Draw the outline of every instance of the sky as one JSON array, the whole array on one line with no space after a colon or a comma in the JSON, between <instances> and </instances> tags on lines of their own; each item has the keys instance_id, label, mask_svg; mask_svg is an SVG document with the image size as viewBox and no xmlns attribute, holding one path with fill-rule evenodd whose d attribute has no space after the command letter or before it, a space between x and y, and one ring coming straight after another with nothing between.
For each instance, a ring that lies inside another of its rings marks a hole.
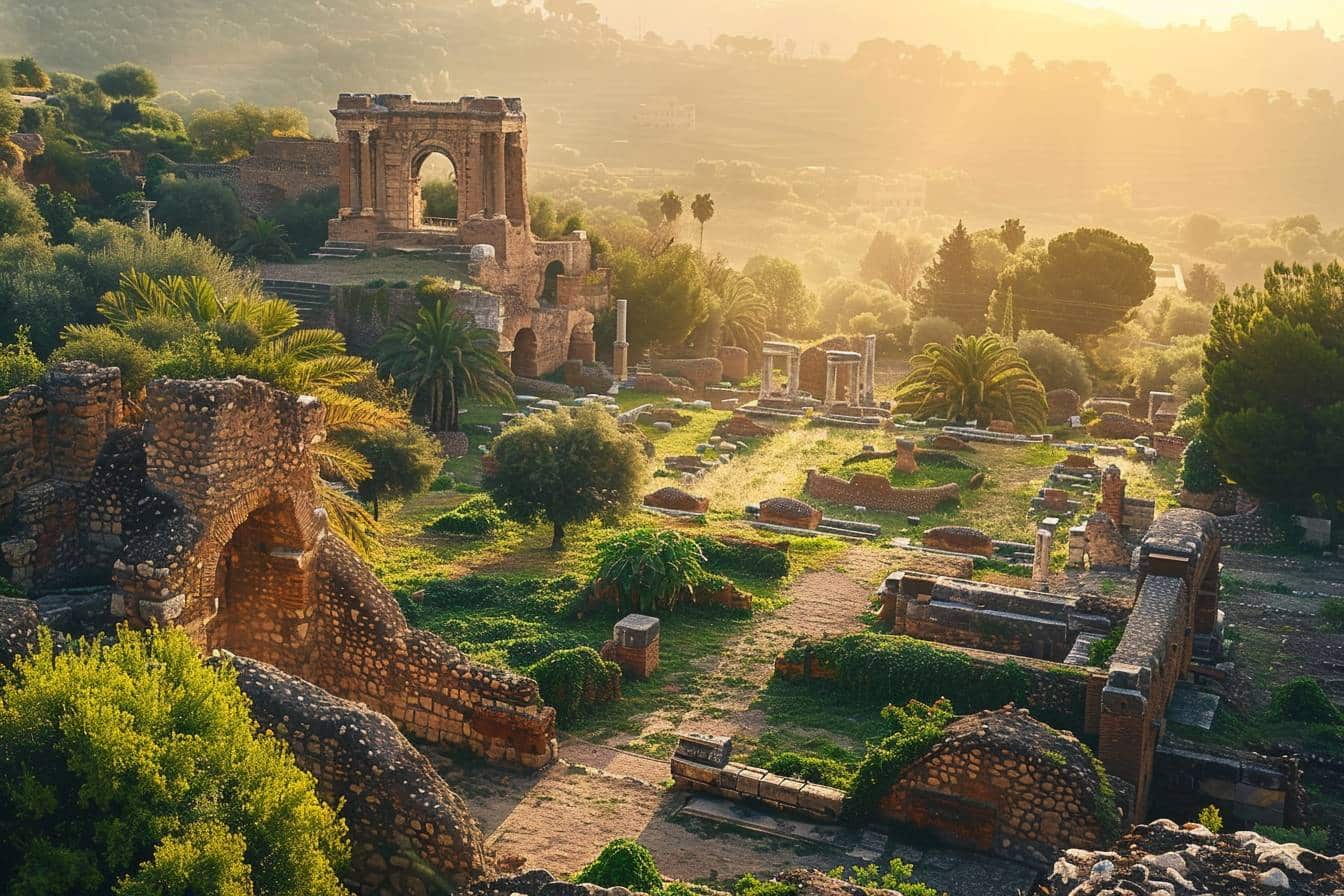
<instances>
[{"instance_id":1,"label":"sky","mask_svg":"<svg viewBox=\"0 0 1344 896\"><path fill-rule=\"evenodd\" d=\"M1279 27L1290 21L1295 28L1307 27L1318 20L1329 34L1335 37L1344 36L1344 0L1199 0L1074 0L1078 5L1111 10L1151 26L1161 26L1172 23L1194 23L1206 18L1211 26L1222 28L1233 15L1245 13L1263 24Z\"/></svg>"}]
</instances>

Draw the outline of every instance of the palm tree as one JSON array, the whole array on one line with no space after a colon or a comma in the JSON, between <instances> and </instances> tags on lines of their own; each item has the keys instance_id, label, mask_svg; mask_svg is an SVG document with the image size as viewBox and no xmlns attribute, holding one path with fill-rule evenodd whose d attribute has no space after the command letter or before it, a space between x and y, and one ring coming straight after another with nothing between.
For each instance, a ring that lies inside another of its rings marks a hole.
<instances>
[{"instance_id":1,"label":"palm tree","mask_svg":"<svg viewBox=\"0 0 1344 896\"><path fill-rule=\"evenodd\" d=\"M753 354L760 348L764 335L770 306L751 279L730 271L731 276L725 278L723 283L712 293L718 298L722 344L743 347Z\"/></svg>"},{"instance_id":2,"label":"palm tree","mask_svg":"<svg viewBox=\"0 0 1344 896\"><path fill-rule=\"evenodd\" d=\"M683 202L679 194L672 190L666 190L659 199L659 205L665 221L670 224L675 222L683 212Z\"/></svg>"},{"instance_id":3,"label":"palm tree","mask_svg":"<svg viewBox=\"0 0 1344 896\"><path fill-rule=\"evenodd\" d=\"M120 276L120 289L106 293L97 307L108 323L102 326L68 325L62 338L85 336L105 327L124 334L137 322L151 318L189 321L200 333L209 334L221 345L219 375L243 373L293 392L314 395L324 403L327 433L370 432L407 423L403 414L339 390L376 372L371 362L346 354L343 334L331 329L297 329L301 319L294 305L280 298L258 298L248 295L220 296L211 282L202 277L171 276L157 279L133 270ZM312 447L319 464L316 486L334 530L364 554L373 546L376 527L372 518L351 494L328 481L328 477L354 488L372 473L364 457L330 438Z\"/></svg>"},{"instance_id":4,"label":"palm tree","mask_svg":"<svg viewBox=\"0 0 1344 896\"><path fill-rule=\"evenodd\" d=\"M980 336L957 336L950 347L931 342L911 359L911 370L896 388L894 408L918 416L934 413L961 421L974 418L982 422L1005 418L1026 431L1037 432L1044 428L1046 417L1045 391L1040 381L1013 347L1005 343L997 334L987 333Z\"/></svg>"},{"instance_id":5,"label":"palm tree","mask_svg":"<svg viewBox=\"0 0 1344 896\"><path fill-rule=\"evenodd\" d=\"M511 374L499 353L497 334L476 325L473 320L441 299L431 307L422 307L415 318L398 322L389 328L377 347L382 367L400 383L411 388L417 395L426 394L429 405L429 428L434 432L457 431L461 399L468 398L489 402L503 403L512 399Z\"/></svg>"},{"instance_id":6,"label":"palm tree","mask_svg":"<svg viewBox=\"0 0 1344 896\"><path fill-rule=\"evenodd\" d=\"M231 247L231 251L238 256L273 261L293 261L295 256L288 239L286 228L281 224L271 219L260 217L244 223L241 234Z\"/></svg>"},{"instance_id":7,"label":"palm tree","mask_svg":"<svg viewBox=\"0 0 1344 896\"><path fill-rule=\"evenodd\" d=\"M714 201L709 193L695 195L691 208L693 215L700 225L700 248L703 252L704 225L714 216L715 210Z\"/></svg>"}]
</instances>

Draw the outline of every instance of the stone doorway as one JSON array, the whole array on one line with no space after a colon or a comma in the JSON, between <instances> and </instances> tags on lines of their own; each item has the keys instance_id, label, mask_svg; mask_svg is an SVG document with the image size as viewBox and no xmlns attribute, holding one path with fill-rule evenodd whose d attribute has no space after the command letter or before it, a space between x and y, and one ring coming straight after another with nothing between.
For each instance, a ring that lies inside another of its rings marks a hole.
<instances>
[{"instance_id":1,"label":"stone doorway","mask_svg":"<svg viewBox=\"0 0 1344 896\"><path fill-rule=\"evenodd\" d=\"M513 339L514 348L511 357L510 367L515 376L534 378L538 376L537 356L538 352L538 341L535 332L530 328L523 328L516 333Z\"/></svg>"},{"instance_id":2,"label":"stone doorway","mask_svg":"<svg viewBox=\"0 0 1344 896\"><path fill-rule=\"evenodd\" d=\"M556 305L558 296L558 278L565 273L564 264L558 260L554 260L547 265L544 271L543 285L541 294L539 298L540 303L544 305Z\"/></svg>"},{"instance_id":3,"label":"stone doorway","mask_svg":"<svg viewBox=\"0 0 1344 896\"><path fill-rule=\"evenodd\" d=\"M238 526L222 549L216 563L214 581L215 614L206 627L206 650L221 648L297 672L315 609L308 578L303 536L291 501L283 499L258 507Z\"/></svg>"},{"instance_id":4,"label":"stone doorway","mask_svg":"<svg viewBox=\"0 0 1344 896\"><path fill-rule=\"evenodd\" d=\"M418 157L413 168L411 187L412 193L413 226L417 229L448 230L457 228L459 217L459 196L456 164L446 152L432 148Z\"/></svg>"}]
</instances>

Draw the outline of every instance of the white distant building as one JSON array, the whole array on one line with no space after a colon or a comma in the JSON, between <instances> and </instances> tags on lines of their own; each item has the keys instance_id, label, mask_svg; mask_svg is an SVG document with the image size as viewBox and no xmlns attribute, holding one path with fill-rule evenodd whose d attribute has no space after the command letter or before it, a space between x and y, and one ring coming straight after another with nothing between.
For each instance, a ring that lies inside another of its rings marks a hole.
<instances>
[{"instance_id":1,"label":"white distant building","mask_svg":"<svg viewBox=\"0 0 1344 896\"><path fill-rule=\"evenodd\" d=\"M903 174L890 177L869 176L861 178L860 185L863 202L881 213L889 219L920 215L926 211L928 191L926 177L914 174Z\"/></svg>"},{"instance_id":2,"label":"white distant building","mask_svg":"<svg viewBox=\"0 0 1344 896\"><path fill-rule=\"evenodd\" d=\"M696 105L680 103L676 97L668 96L651 97L639 106L635 114L635 125L642 129L662 131L687 131L694 130L696 126Z\"/></svg>"},{"instance_id":3,"label":"white distant building","mask_svg":"<svg viewBox=\"0 0 1344 896\"><path fill-rule=\"evenodd\" d=\"M1155 263L1152 267L1156 280L1156 290L1173 289L1182 293L1186 292L1186 286L1180 264Z\"/></svg>"}]
</instances>

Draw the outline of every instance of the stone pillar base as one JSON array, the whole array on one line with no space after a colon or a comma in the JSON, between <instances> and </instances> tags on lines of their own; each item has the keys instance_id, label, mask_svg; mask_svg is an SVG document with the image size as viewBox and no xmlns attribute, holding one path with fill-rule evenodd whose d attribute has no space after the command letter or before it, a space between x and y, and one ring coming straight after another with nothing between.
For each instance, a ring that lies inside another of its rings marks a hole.
<instances>
[{"instance_id":1,"label":"stone pillar base","mask_svg":"<svg viewBox=\"0 0 1344 896\"><path fill-rule=\"evenodd\" d=\"M626 379L628 372L628 343L622 342L616 342L613 348L613 373L615 378L618 382Z\"/></svg>"}]
</instances>

